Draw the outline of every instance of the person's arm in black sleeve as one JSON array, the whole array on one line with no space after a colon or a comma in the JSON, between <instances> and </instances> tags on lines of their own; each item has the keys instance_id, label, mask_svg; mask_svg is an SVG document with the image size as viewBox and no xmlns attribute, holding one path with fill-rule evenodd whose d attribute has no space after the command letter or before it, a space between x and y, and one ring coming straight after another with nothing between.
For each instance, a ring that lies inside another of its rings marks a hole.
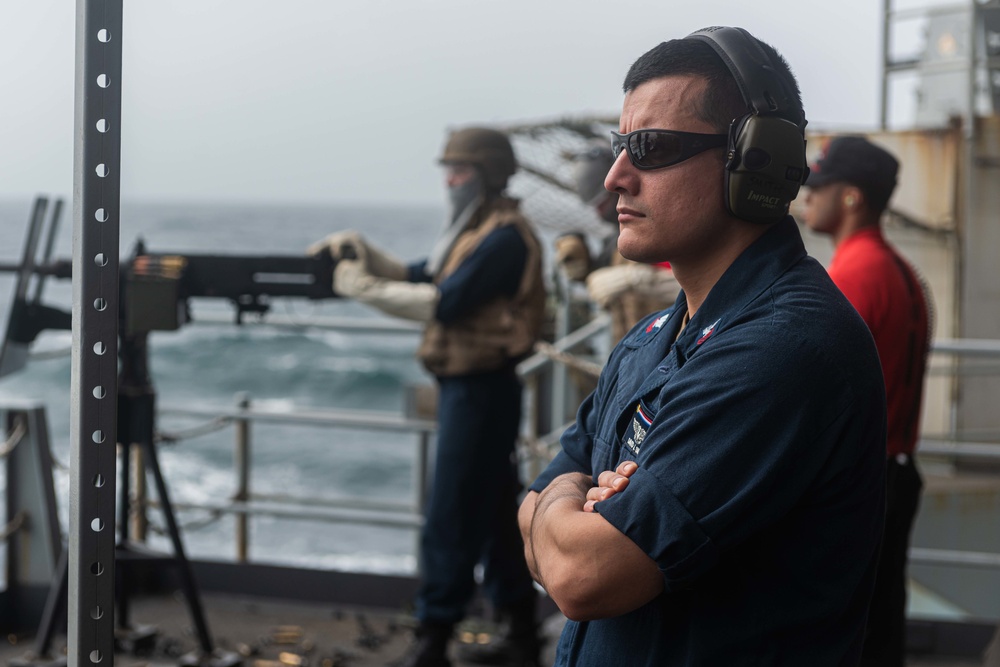
<instances>
[{"instance_id":1,"label":"person's arm in black sleeve","mask_svg":"<svg viewBox=\"0 0 1000 667\"><path fill-rule=\"evenodd\" d=\"M501 228L488 235L483 242L461 266L440 285L433 285L424 261L400 267L403 276L396 280L388 280L371 275L360 260L341 260L335 269L334 284L335 292L375 307L390 315L426 322L435 319L446 324L473 311L482 304L498 295L515 295L519 286L527 255L527 246L515 228Z\"/></svg>"},{"instance_id":2,"label":"person's arm in black sleeve","mask_svg":"<svg viewBox=\"0 0 1000 667\"><path fill-rule=\"evenodd\" d=\"M410 264L406 266L408 282L416 283L431 282L434 277L427 273L426 267L428 260L424 259Z\"/></svg>"},{"instance_id":3,"label":"person's arm in black sleeve","mask_svg":"<svg viewBox=\"0 0 1000 667\"><path fill-rule=\"evenodd\" d=\"M460 267L439 284L440 299L435 310L435 320L448 324L469 314L486 302L498 296L515 296L520 285L527 259L528 248L519 231L514 226L503 226L491 232Z\"/></svg>"}]
</instances>

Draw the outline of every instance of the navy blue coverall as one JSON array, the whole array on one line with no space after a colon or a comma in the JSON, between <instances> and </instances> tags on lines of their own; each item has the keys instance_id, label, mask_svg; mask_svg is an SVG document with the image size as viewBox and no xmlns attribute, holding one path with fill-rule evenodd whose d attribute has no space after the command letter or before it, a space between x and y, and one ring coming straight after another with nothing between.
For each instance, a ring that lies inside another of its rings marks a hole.
<instances>
[{"instance_id":1,"label":"navy blue coverall","mask_svg":"<svg viewBox=\"0 0 1000 667\"><path fill-rule=\"evenodd\" d=\"M816 261L807 256L795 222L790 217L769 229L727 269L685 328L678 334L687 305L683 292L674 307L642 320L615 348L592 395L583 402L575 424L562 436L562 451L529 488L541 492L559 473L578 472L596 476L628 459L639 464L626 490L596 504L595 510L655 561L663 576L664 592L644 606L617 617L566 624L556 653L558 667L623 666L689 667L710 666L838 667L857 664L873 582L884 512L885 393L875 346L864 322Z\"/></svg>"}]
</instances>

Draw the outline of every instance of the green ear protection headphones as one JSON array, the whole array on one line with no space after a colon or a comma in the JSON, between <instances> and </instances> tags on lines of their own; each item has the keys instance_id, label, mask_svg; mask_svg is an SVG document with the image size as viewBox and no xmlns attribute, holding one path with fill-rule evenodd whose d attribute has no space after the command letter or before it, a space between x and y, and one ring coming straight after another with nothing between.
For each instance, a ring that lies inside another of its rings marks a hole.
<instances>
[{"instance_id":1,"label":"green ear protection headphones","mask_svg":"<svg viewBox=\"0 0 1000 667\"><path fill-rule=\"evenodd\" d=\"M685 38L706 42L722 59L734 77L743 96L751 111L730 124L726 170L726 206L734 216L753 222L767 224L782 220L788 213L790 204L808 175L804 131L807 122L796 106L794 91L790 90L759 43L744 29L732 27L711 27L694 32Z\"/></svg>"}]
</instances>

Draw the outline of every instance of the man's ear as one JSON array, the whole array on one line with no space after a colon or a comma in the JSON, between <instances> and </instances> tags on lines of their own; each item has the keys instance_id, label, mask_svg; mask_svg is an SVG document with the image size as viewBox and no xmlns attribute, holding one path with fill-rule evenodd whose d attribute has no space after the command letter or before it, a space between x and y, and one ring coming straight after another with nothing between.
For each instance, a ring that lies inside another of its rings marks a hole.
<instances>
[{"instance_id":1,"label":"man's ear","mask_svg":"<svg viewBox=\"0 0 1000 667\"><path fill-rule=\"evenodd\" d=\"M841 190L840 195L842 203L847 210L853 211L867 205L867 202L863 192L860 188L852 185L845 185Z\"/></svg>"}]
</instances>

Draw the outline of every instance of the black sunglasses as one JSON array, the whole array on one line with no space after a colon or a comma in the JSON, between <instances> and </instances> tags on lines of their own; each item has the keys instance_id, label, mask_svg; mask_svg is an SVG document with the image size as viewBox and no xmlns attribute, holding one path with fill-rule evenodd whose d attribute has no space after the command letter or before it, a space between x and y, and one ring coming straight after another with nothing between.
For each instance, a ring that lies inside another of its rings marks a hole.
<instances>
[{"instance_id":1,"label":"black sunglasses","mask_svg":"<svg viewBox=\"0 0 1000 667\"><path fill-rule=\"evenodd\" d=\"M712 148L726 146L728 138L728 134L705 134L659 129L641 129L625 134L612 131L612 150L616 160L623 150L627 150L630 161L636 168L644 170L656 169L673 165L688 159L699 153Z\"/></svg>"}]
</instances>

